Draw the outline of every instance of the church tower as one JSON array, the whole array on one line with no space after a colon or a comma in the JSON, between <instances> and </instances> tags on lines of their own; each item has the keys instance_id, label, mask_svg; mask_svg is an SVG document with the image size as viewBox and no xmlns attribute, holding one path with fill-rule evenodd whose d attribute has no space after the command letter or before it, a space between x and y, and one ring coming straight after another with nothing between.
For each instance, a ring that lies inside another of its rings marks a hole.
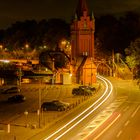
<instances>
[{"instance_id":1,"label":"church tower","mask_svg":"<svg viewBox=\"0 0 140 140\"><path fill-rule=\"evenodd\" d=\"M90 16L89 11L86 1L87 0L78 0L78 4L76 10L75 15L71 24L71 62L73 66L73 74L75 74L75 79L76 83L80 83L85 85L90 84L90 85L96 81L96 67L94 64L94 38L95 24L95 20L93 14L93 12Z\"/></svg>"},{"instance_id":2,"label":"church tower","mask_svg":"<svg viewBox=\"0 0 140 140\"><path fill-rule=\"evenodd\" d=\"M72 54L72 59L73 59L78 56L87 56L93 58L94 58L94 36L95 26L95 22L93 14L89 15L89 11L87 5L86 0L79 0L78 3L76 11L75 16L71 25L71 36Z\"/></svg>"}]
</instances>

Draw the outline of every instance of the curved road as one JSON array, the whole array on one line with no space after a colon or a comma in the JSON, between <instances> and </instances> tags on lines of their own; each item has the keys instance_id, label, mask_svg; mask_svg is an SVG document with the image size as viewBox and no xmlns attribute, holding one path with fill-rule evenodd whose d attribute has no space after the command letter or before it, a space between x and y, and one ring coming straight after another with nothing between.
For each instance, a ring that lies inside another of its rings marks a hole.
<instances>
[{"instance_id":1,"label":"curved road","mask_svg":"<svg viewBox=\"0 0 140 140\"><path fill-rule=\"evenodd\" d=\"M104 89L103 87L103 93L101 97L97 100L94 102L90 102L86 108L86 109L83 110L81 107L80 111L81 111L78 115L74 117L74 114L72 119L68 119L63 126L56 126L56 129L54 129L51 131L47 130L39 136L34 139L50 140L54 140L62 139L66 140L73 139L77 139L77 133L80 133L77 131L81 131L82 126L91 120L95 116L97 116L94 114L97 114L99 108L105 104L105 103L111 95L112 93L113 87L111 83L106 79L100 76L98 76L98 79L101 80L105 87ZM87 134L88 136L88 131ZM81 135L80 138L81 140Z\"/></svg>"},{"instance_id":2,"label":"curved road","mask_svg":"<svg viewBox=\"0 0 140 140\"><path fill-rule=\"evenodd\" d=\"M95 134L94 132L86 139L91 140L140 140L140 124L139 126L140 118L140 89L139 91L138 87L134 86L134 82L130 81L127 81L119 80L119 82L112 81L115 86L117 94L117 96L116 100L107 108L111 110L111 108L116 107L112 115L102 126L103 127L99 127Z\"/></svg>"}]
</instances>

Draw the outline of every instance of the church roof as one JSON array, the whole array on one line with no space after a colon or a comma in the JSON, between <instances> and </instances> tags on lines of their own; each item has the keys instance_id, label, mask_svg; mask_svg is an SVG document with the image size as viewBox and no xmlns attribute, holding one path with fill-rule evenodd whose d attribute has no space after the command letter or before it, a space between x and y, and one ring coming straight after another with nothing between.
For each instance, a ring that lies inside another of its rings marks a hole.
<instances>
[{"instance_id":1,"label":"church roof","mask_svg":"<svg viewBox=\"0 0 140 140\"><path fill-rule=\"evenodd\" d=\"M77 6L76 13L78 17L82 16L84 11L87 11L87 15L88 13L89 15L88 11L89 12L86 0L78 0L78 5Z\"/></svg>"}]
</instances>

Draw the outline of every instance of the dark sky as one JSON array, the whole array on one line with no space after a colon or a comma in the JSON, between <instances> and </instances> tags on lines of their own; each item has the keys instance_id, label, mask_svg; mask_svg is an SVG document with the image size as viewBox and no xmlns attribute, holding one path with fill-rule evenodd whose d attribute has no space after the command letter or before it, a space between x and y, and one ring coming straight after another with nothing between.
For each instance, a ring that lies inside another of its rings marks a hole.
<instances>
[{"instance_id":1,"label":"dark sky","mask_svg":"<svg viewBox=\"0 0 140 140\"><path fill-rule=\"evenodd\" d=\"M5 28L6 28L16 21L23 21L27 19L29 20L33 19L37 20L53 18L60 18L65 19L69 22L74 13L77 3L78 0L0 0L0 29ZM97 16L108 13L118 15L122 14L127 11L136 11L140 12L140 0L87 0L88 6L91 12L92 11L93 11L95 16Z\"/></svg>"}]
</instances>

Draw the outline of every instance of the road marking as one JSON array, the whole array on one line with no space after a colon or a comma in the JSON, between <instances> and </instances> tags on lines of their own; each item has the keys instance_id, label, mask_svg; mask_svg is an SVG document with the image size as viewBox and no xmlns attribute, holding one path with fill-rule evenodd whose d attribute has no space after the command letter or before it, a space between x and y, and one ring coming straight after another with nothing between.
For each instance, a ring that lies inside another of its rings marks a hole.
<instances>
[{"instance_id":1,"label":"road marking","mask_svg":"<svg viewBox=\"0 0 140 140\"><path fill-rule=\"evenodd\" d=\"M116 137L119 138L122 133L122 130L120 130Z\"/></svg>"},{"instance_id":2,"label":"road marking","mask_svg":"<svg viewBox=\"0 0 140 140\"><path fill-rule=\"evenodd\" d=\"M135 116L138 111L140 107L140 104L136 109L131 116L133 118Z\"/></svg>"},{"instance_id":3,"label":"road marking","mask_svg":"<svg viewBox=\"0 0 140 140\"><path fill-rule=\"evenodd\" d=\"M92 140L96 140L106 131L118 120L121 115L120 113L107 127L98 135Z\"/></svg>"},{"instance_id":4,"label":"road marking","mask_svg":"<svg viewBox=\"0 0 140 140\"><path fill-rule=\"evenodd\" d=\"M125 124L126 127L130 122L129 119Z\"/></svg>"},{"instance_id":5,"label":"road marking","mask_svg":"<svg viewBox=\"0 0 140 140\"><path fill-rule=\"evenodd\" d=\"M129 108L129 106L128 106L122 110L124 111L125 113Z\"/></svg>"}]
</instances>

